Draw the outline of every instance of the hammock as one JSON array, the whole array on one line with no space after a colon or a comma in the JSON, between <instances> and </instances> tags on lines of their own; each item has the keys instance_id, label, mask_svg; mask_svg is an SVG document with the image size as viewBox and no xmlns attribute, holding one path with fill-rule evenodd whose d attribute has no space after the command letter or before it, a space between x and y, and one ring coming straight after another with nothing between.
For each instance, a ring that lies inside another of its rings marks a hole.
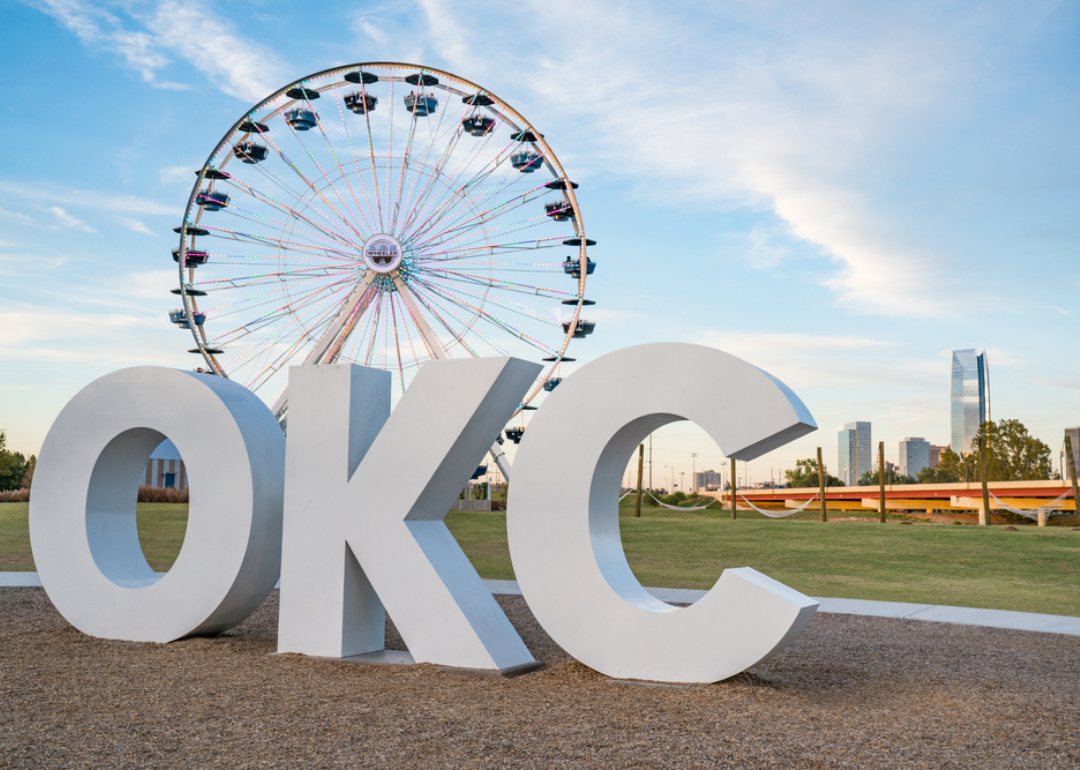
<instances>
[{"instance_id":1,"label":"hammock","mask_svg":"<svg viewBox=\"0 0 1080 770\"><path fill-rule=\"evenodd\" d=\"M685 507L667 504L659 500L650 492L648 492L649 496L659 505L667 509L683 511L693 511L702 510L713 504L717 500L713 499L704 505L693 507Z\"/></svg>"},{"instance_id":2,"label":"hammock","mask_svg":"<svg viewBox=\"0 0 1080 770\"><path fill-rule=\"evenodd\" d=\"M994 507L1035 520L1040 520L1040 514L1048 517L1055 511L1061 510L1058 504L1071 494L1071 490L1065 490L1067 491L1049 503L1036 509L1020 509L1005 504L991 492L989 497L993 500Z\"/></svg>"},{"instance_id":3,"label":"hammock","mask_svg":"<svg viewBox=\"0 0 1080 770\"><path fill-rule=\"evenodd\" d=\"M793 515L804 510L817 498L816 494L798 507L785 512L781 512L759 508L752 503L741 494L739 496L752 509L761 514L771 518L781 518Z\"/></svg>"}]
</instances>

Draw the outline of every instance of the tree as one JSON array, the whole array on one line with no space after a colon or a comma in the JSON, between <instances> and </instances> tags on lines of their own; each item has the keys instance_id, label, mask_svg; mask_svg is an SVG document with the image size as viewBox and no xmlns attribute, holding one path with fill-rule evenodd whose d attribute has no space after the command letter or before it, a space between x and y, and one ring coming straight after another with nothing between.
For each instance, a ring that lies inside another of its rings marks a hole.
<instances>
[{"instance_id":1,"label":"tree","mask_svg":"<svg viewBox=\"0 0 1080 770\"><path fill-rule=\"evenodd\" d=\"M990 421L983 424L973 443L972 455L980 468L980 438L985 432L987 480L992 481L1039 480L1051 478L1052 470L1049 447L1040 440L1030 435L1026 428L1019 420L1005 419L997 423Z\"/></svg>"},{"instance_id":2,"label":"tree","mask_svg":"<svg viewBox=\"0 0 1080 770\"><path fill-rule=\"evenodd\" d=\"M34 473L36 466L36 455L31 455L26 465L26 469L23 481L22 486L28 490L31 486Z\"/></svg>"},{"instance_id":3,"label":"tree","mask_svg":"<svg viewBox=\"0 0 1080 770\"><path fill-rule=\"evenodd\" d=\"M785 476L788 482L788 486L794 488L819 487L818 464L816 458L797 459L795 470L785 470ZM828 474L826 465L825 474L826 486L844 486L841 480Z\"/></svg>"},{"instance_id":4,"label":"tree","mask_svg":"<svg viewBox=\"0 0 1080 770\"><path fill-rule=\"evenodd\" d=\"M915 479L909 476L901 474L894 468L888 468L886 474L885 483L889 485L909 484L915 483ZM857 482L857 486L876 486L880 484L878 471L865 471Z\"/></svg>"},{"instance_id":5,"label":"tree","mask_svg":"<svg viewBox=\"0 0 1080 770\"><path fill-rule=\"evenodd\" d=\"M23 481L26 474L27 466L26 459L21 453L7 451L6 446L6 432L0 429L0 491L15 490L23 488Z\"/></svg>"},{"instance_id":6,"label":"tree","mask_svg":"<svg viewBox=\"0 0 1080 770\"><path fill-rule=\"evenodd\" d=\"M987 445L986 457L987 481L1042 480L1052 478L1053 472L1050 457L1050 449L1046 444L1030 435L1024 425L1018 420L1005 419L997 423L991 421L984 423L972 444L972 451L962 456L950 449L942 450L937 468L924 468L918 475L918 483L940 483L973 482L981 480L980 436L985 433Z\"/></svg>"},{"instance_id":7,"label":"tree","mask_svg":"<svg viewBox=\"0 0 1080 770\"><path fill-rule=\"evenodd\" d=\"M920 470L917 477L918 483L930 484L935 483L955 483L976 478L974 471L974 461L971 455L963 458L947 447L941 453L938 466L932 468L928 466Z\"/></svg>"}]
</instances>

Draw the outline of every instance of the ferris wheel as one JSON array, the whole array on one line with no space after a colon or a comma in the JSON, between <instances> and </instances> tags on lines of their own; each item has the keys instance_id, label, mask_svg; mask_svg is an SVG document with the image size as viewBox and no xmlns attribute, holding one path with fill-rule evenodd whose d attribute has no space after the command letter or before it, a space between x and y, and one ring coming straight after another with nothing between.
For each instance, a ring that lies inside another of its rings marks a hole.
<instances>
[{"instance_id":1,"label":"ferris wheel","mask_svg":"<svg viewBox=\"0 0 1080 770\"><path fill-rule=\"evenodd\" d=\"M590 335L596 325L582 317L587 277L594 272L575 188L541 133L499 97L464 79L430 67L382 62L349 65L320 72L285 86L252 108L226 133L197 174L173 256L179 270L178 294L184 304L169 314L174 324L190 331L208 371L235 380L263 396L284 426L288 413L287 371L290 366L348 362L390 370L402 392L421 363L434 359L491 356L538 358L547 364L521 403L520 413L541 391L554 389L571 340Z\"/></svg>"}]
</instances>

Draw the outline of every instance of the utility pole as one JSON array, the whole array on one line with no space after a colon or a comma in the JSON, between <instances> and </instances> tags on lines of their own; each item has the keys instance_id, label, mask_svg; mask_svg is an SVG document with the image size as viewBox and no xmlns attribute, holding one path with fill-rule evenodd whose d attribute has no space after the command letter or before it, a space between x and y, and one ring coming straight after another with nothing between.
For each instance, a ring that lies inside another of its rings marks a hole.
<instances>
[{"instance_id":1,"label":"utility pole","mask_svg":"<svg viewBox=\"0 0 1080 770\"><path fill-rule=\"evenodd\" d=\"M982 510L980 514L980 525L987 526L992 525L988 487L986 454L987 456L986 425L988 424L984 422L980 430L979 441L980 469L982 492Z\"/></svg>"},{"instance_id":2,"label":"utility pole","mask_svg":"<svg viewBox=\"0 0 1080 770\"><path fill-rule=\"evenodd\" d=\"M826 480L821 447L817 447L817 457L819 484L820 513L822 522L827 522L827 518L826 495L825 491L826 487Z\"/></svg>"},{"instance_id":3,"label":"utility pole","mask_svg":"<svg viewBox=\"0 0 1080 770\"><path fill-rule=\"evenodd\" d=\"M1078 494L1078 490L1077 471L1070 437L1066 434L1065 441L1065 450L1069 459L1067 460L1073 495L1074 505L1077 514L1080 514L1080 494Z\"/></svg>"},{"instance_id":4,"label":"utility pole","mask_svg":"<svg viewBox=\"0 0 1080 770\"><path fill-rule=\"evenodd\" d=\"M879 440L879 523L886 523L885 481L885 473L884 442Z\"/></svg>"},{"instance_id":5,"label":"utility pole","mask_svg":"<svg viewBox=\"0 0 1080 770\"><path fill-rule=\"evenodd\" d=\"M649 488L650 490L654 489L653 484L653 477L652 473L653 465L653 440L651 432L649 435Z\"/></svg>"},{"instance_id":6,"label":"utility pole","mask_svg":"<svg viewBox=\"0 0 1080 770\"><path fill-rule=\"evenodd\" d=\"M730 481L731 503L731 517L733 520L737 519L736 506L736 501L735 497L736 493L736 461L733 457L730 461Z\"/></svg>"},{"instance_id":7,"label":"utility pole","mask_svg":"<svg viewBox=\"0 0 1080 770\"><path fill-rule=\"evenodd\" d=\"M696 458L698 455L696 452L691 454L692 460L692 491L696 493L698 488L697 489L696 476Z\"/></svg>"},{"instance_id":8,"label":"utility pole","mask_svg":"<svg viewBox=\"0 0 1080 770\"><path fill-rule=\"evenodd\" d=\"M635 517L640 518L641 514L642 490L642 482L644 455L644 444L639 444L637 483L637 489L635 511Z\"/></svg>"}]
</instances>

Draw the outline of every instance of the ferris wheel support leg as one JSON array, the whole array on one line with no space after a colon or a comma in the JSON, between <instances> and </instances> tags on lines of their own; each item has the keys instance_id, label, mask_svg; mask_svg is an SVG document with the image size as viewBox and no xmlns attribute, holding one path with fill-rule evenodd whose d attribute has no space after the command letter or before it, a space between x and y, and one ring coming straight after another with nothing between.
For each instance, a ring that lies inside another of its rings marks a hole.
<instances>
[{"instance_id":1,"label":"ferris wheel support leg","mask_svg":"<svg viewBox=\"0 0 1080 770\"><path fill-rule=\"evenodd\" d=\"M508 459L498 443L494 443L490 449L490 453L493 459L506 481L509 482L510 478L511 465Z\"/></svg>"}]
</instances>

